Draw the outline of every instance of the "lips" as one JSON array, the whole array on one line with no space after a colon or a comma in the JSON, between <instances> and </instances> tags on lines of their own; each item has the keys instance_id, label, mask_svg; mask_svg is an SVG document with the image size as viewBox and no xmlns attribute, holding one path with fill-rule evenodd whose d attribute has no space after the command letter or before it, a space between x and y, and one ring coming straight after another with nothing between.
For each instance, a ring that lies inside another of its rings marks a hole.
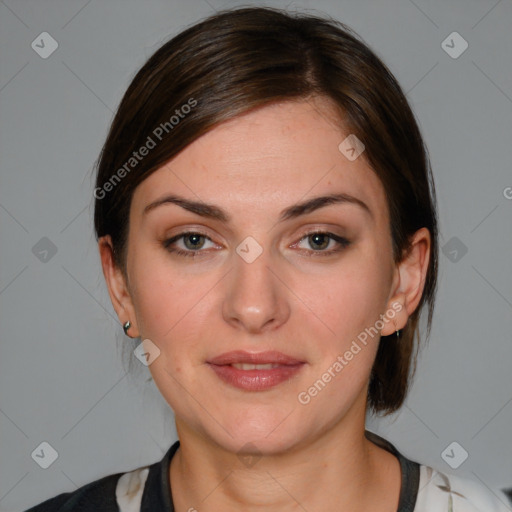
<instances>
[{"instance_id":1,"label":"lips","mask_svg":"<svg viewBox=\"0 0 512 512\"><path fill-rule=\"evenodd\" d=\"M207 363L221 380L231 386L248 391L263 391L271 388L290 379L301 370L305 362L276 351L272 351L257 353L251 353L244 351L232 351L210 359Z\"/></svg>"}]
</instances>

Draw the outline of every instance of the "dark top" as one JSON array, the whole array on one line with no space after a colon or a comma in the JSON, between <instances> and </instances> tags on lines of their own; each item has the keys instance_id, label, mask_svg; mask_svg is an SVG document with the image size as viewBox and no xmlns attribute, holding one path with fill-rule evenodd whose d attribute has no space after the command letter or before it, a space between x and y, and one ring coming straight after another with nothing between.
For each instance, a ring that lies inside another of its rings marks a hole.
<instances>
[{"instance_id":1,"label":"dark top","mask_svg":"<svg viewBox=\"0 0 512 512\"><path fill-rule=\"evenodd\" d=\"M122 512L116 499L116 489L119 479L124 473L117 473L102 478L81 487L74 491L60 494L29 509L25 512L98 512ZM145 481L140 510L142 512L174 512L169 475L170 461L179 447L179 441L176 441L168 450L161 460L148 466L149 472ZM398 512L413 512L417 498L420 472L420 465L402 456L391 443L371 432L365 431L366 437L374 443L392 453L398 458L401 469L401 488L399 500Z\"/></svg>"}]
</instances>

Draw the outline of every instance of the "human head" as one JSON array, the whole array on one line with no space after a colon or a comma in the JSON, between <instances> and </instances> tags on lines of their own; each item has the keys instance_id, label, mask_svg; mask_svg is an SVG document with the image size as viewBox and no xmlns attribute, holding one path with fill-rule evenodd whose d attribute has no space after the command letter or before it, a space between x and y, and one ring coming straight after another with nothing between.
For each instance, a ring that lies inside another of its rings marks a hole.
<instances>
[{"instance_id":1,"label":"human head","mask_svg":"<svg viewBox=\"0 0 512 512\"><path fill-rule=\"evenodd\" d=\"M153 173L174 158L189 145L222 123L269 105L318 97L329 99L342 126L362 142L366 148L360 158L366 159L384 187L389 211L391 242L394 263L399 263L407 253L411 236L423 226L431 233L430 259L422 299L397 339L393 334L382 338L374 364L368 391L368 404L374 412L394 412L404 402L419 340L419 318L424 305L428 306L427 337L430 333L437 277L437 222L435 191L426 150L413 114L400 87L388 69L351 29L339 22L308 15L294 15L267 8L244 8L218 13L180 33L154 53L133 79L120 104L99 159L95 193L95 228L97 238L110 234L116 264L126 277L130 206L135 189ZM149 148L140 159L133 157L133 151L143 147Z\"/></svg>"}]
</instances>

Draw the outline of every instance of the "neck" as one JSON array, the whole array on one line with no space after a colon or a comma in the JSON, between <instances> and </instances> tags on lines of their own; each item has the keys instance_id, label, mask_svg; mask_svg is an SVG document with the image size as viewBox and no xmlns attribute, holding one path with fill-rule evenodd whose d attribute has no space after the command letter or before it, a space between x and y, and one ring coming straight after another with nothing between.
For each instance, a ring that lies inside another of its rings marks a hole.
<instances>
[{"instance_id":1,"label":"neck","mask_svg":"<svg viewBox=\"0 0 512 512\"><path fill-rule=\"evenodd\" d=\"M180 447L171 461L170 474L175 510L208 510L239 511L241 506L248 512L259 510L263 507L270 512L283 511L332 509L335 502L337 510L348 510L355 512L366 510L397 510L400 487L400 469L398 461L394 456L367 440L364 434L364 413L360 422L350 422L350 429L343 421L308 442L282 453L274 454L262 454L260 458L242 460L237 454L226 450L206 437L186 428L180 421L176 421Z\"/></svg>"}]
</instances>

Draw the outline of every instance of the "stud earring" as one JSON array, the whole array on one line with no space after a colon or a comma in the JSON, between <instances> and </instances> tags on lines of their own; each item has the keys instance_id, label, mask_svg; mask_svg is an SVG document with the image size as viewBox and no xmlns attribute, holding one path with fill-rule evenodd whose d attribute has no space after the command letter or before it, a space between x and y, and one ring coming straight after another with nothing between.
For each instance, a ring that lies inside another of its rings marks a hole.
<instances>
[{"instance_id":1,"label":"stud earring","mask_svg":"<svg viewBox=\"0 0 512 512\"><path fill-rule=\"evenodd\" d=\"M123 328L125 335L129 336L127 330L128 332L128 330L131 326L131 325L130 321L127 321L127 322L123 324Z\"/></svg>"}]
</instances>

